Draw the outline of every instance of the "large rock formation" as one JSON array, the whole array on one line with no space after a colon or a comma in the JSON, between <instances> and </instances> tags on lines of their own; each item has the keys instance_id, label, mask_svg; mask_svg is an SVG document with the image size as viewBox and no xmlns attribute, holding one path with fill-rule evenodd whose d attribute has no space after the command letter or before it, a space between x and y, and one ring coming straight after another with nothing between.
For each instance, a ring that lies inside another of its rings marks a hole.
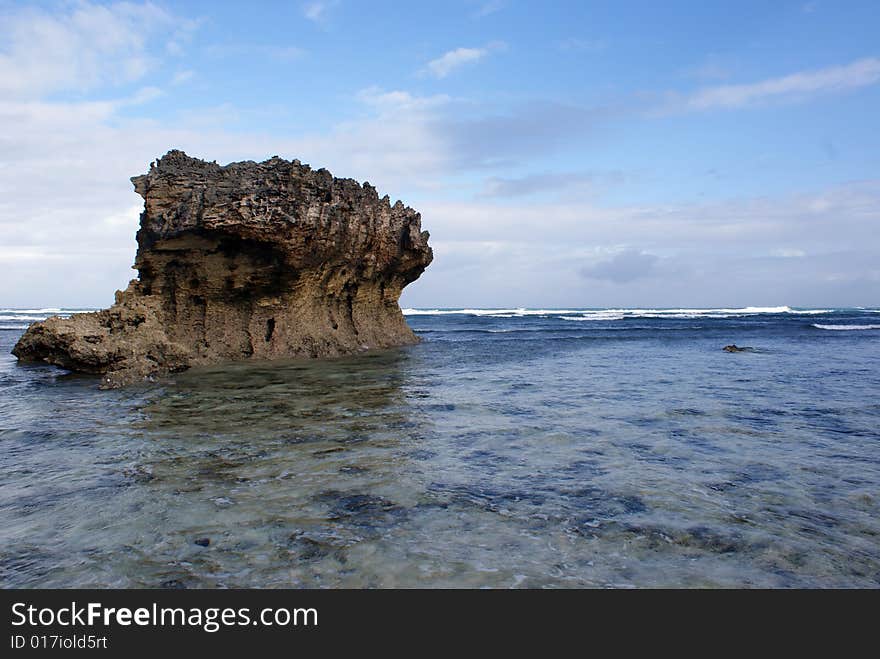
<instances>
[{"instance_id":1,"label":"large rock formation","mask_svg":"<svg viewBox=\"0 0 880 659\"><path fill-rule=\"evenodd\" d=\"M131 179L145 203L137 235L138 249L134 266L140 273L109 309L33 323L12 351L21 361L43 361L77 371L104 375L103 386L117 386L196 365L227 360L336 356L372 348L412 344L418 340L406 323L397 303L403 287L418 278L433 258L426 233L421 231L419 213L397 201L393 206L370 185L333 177L328 171L275 157L262 163L240 162L222 166L192 158L180 151L172 151L151 165L149 173Z\"/></svg>"}]
</instances>

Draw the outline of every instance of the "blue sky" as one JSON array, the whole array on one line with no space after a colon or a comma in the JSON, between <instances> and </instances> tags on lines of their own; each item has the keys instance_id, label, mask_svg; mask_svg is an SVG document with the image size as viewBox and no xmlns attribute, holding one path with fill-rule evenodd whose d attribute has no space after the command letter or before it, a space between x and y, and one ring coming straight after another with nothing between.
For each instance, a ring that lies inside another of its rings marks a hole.
<instances>
[{"instance_id":1,"label":"blue sky","mask_svg":"<svg viewBox=\"0 0 880 659\"><path fill-rule=\"evenodd\" d=\"M880 4L873 2L528 2L512 0L424 2L168 2L162 3L0 2L0 306L106 305L130 277L140 200L127 180L172 147L218 162L282 155L370 183L421 211L435 249L436 263L403 294L405 306L880 306Z\"/></svg>"}]
</instances>

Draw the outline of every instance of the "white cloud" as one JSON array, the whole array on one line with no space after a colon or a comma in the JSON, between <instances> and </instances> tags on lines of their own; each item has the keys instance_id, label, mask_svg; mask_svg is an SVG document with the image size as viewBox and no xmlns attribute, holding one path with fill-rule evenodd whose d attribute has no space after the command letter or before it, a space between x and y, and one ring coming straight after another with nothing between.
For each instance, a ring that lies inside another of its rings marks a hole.
<instances>
[{"instance_id":1,"label":"white cloud","mask_svg":"<svg viewBox=\"0 0 880 659\"><path fill-rule=\"evenodd\" d=\"M779 258L802 258L806 256L806 252L800 249L794 248L785 247L781 248L778 248L771 251L771 256Z\"/></svg>"},{"instance_id":2,"label":"white cloud","mask_svg":"<svg viewBox=\"0 0 880 659\"><path fill-rule=\"evenodd\" d=\"M164 95L164 93L160 88L152 86L140 88L133 96L118 103L121 105L138 105L148 103Z\"/></svg>"},{"instance_id":3,"label":"white cloud","mask_svg":"<svg viewBox=\"0 0 880 659\"><path fill-rule=\"evenodd\" d=\"M466 242L498 241L553 245L561 254L588 247L628 244L653 254L688 251L710 254L759 254L778 249L775 255L795 255L793 244L798 245L797 253L810 254L850 250L857 246L876 245L875 228L880 219L880 179L833 187L820 193L783 196L775 198L748 198L708 204L644 205L608 207L576 201L556 203L517 203L512 201L426 202L419 207L426 219L426 226L438 240Z\"/></svg>"},{"instance_id":4,"label":"white cloud","mask_svg":"<svg viewBox=\"0 0 880 659\"><path fill-rule=\"evenodd\" d=\"M605 207L587 203L430 202L419 205L425 228L431 231L436 260L424 277L404 291L405 306L725 306L795 306L876 304L880 288L875 228L880 219L880 179L829 188L821 193L732 200L723 203Z\"/></svg>"},{"instance_id":5,"label":"white cloud","mask_svg":"<svg viewBox=\"0 0 880 659\"><path fill-rule=\"evenodd\" d=\"M175 86L181 85L193 79L195 72L191 70L184 70L176 72L172 79L171 84Z\"/></svg>"},{"instance_id":6,"label":"white cloud","mask_svg":"<svg viewBox=\"0 0 880 659\"><path fill-rule=\"evenodd\" d=\"M161 91L147 86L129 96L107 101L67 102L28 100L0 100L0 208L0 299L5 305L55 300L64 305L94 305L110 303L114 289L123 288L133 275L134 239L141 202L127 177L147 171L150 162L172 148L181 148L194 156L224 162L249 159L261 160L275 154L330 168L334 174L372 181L381 191L401 195L430 185L442 176L450 157L443 142L430 130L428 118L448 101L446 96L420 97L410 93L369 88L358 95L367 116L339 124L331 131L284 138L263 133L226 130L237 110L225 107L182 113L167 123L129 117L123 110L155 98Z\"/></svg>"},{"instance_id":7,"label":"white cloud","mask_svg":"<svg viewBox=\"0 0 880 659\"><path fill-rule=\"evenodd\" d=\"M20 9L5 13L0 24L0 82L0 93L18 98L35 98L46 93L71 90L81 92L92 90L104 85L117 85L139 80L156 66L154 42L164 39L181 39L181 34L194 27L194 23L176 17L149 2L144 4L120 3L105 5L78 2L67 6L60 14L52 15L36 8Z\"/></svg>"},{"instance_id":8,"label":"white cloud","mask_svg":"<svg viewBox=\"0 0 880 659\"><path fill-rule=\"evenodd\" d=\"M275 59L282 61L292 61L300 59L306 54L306 50L295 46L286 46L284 47L270 47L265 49L265 52Z\"/></svg>"},{"instance_id":9,"label":"white cloud","mask_svg":"<svg viewBox=\"0 0 880 659\"><path fill-rule=\"evenodd\" d=\"M482 2L476 10L472 13L473 18L482 18L492 14L504 8L505 4L504 0L489 0L485 2Z\"/></svg>"},{"instance_id":10,"label":"white cloud","mask_svg":"<svg viewBox=\"0 0 880 659\"><path fill-rule=\"evenodd\" d=\"M496 41L479 48L458 48L447 52L438 58L429 61L424 71L437 78L441 79L446 77L452 72L466 64L476 62L484 58L492 52L498 50L502 49L506 46L501 42Z\"/></svg>"},{"instance_id":11,"label":"white cloud","mask_svg":"<svg viewBox=\"0 0 880 659\"><path fill-rule=\"evenodd\" d=\"M320 0L306 4L303 8L303 15L309 20L316 22L321 22L326 19L328 11L338 4L338 0Z\"/></svg>"},{"instance_id":12,"label":"white cloud","mask_svg":"<svg viewBox=\"0 0 880 659\"><path fill-rule=\"evenodd\" d=\"M431 108L443 102L439 99L434 101L394 92L369 97L370 115L359 119L341 122L328 132L312 133L288 142L291 154L315 166L326 166L336 175L370 181L382 191L399 194L406 189L412 191L429 189L438 185L453 157L449 146L431 127Z\"/></svg>"},{"instance_id":13,"label":"white cloud","mask_svg":"<svg viewBox=\"0 0 880 659\"><path fill-rule=\"evenodd\" d=\"M383 112L395 112L421 110L438 107L449 103L451 99L448 95L443 94L430 96L417 96L405 91L397 90L385 91L378 87L374 86L361 90L357 95L358 100Z\"/></svg>"},{"instance_id":14,"label":"white cloud","mask_svg":"<svg viewBox=\"0 0 880 659\"><path fill-rule=\"evenodd\" d=\"M127 177L147 170L150 161L173 147L210 160L262 159L276 153L377 185L381 194L400 195L422 212L424 227L431 231L438 258L425 277L407 292L407 305L508 304L562 304L649 303L692 304L687 285L697 294L711 285L705 273L711 271L724 278L723 264L752 282L737 294L761 294L767 282L753 281L734 255L763 254L801 268L787 285L811 292L818 278L834 275L837 281L852 281L873 272L864 260L839 258L811 278L808 270L823 253L876 244L875 231L880 218L880 180L842 186L816 194L715 203L603 207L590 200L590 173L556 175L550 172L506 178L489 177L484 197L473 201L442 201L442 193L461 176L463 136L447 124L460 116L459 102L444 95L420 96L404 90L368 88L357 94L362 114L329 130L293 137L225 130L234 108L220 108L216 122L206 122L204 110L180 116L167 124L123 117L121 110L156 97L158 90L151 88L113 101L71 103L24 101L0 101L0 141L5 145L0 164L0 269L0 299L5 304L102 304L133 275L134 234L140 202ZM520 137L524 123L507 118L495 127L479 122L479 135L494 130L498 134L480 147L489 155ZM622 246L637 251L630 261L601 266L589 281L578 274L584 268L613 259ZM582 197L535 202L526 194L560 187ZM682 297L663 297L665 289L651 287L661 278ZM643 298L616 298L635 286L643 287ZM545 112L538 114L559 125L559 112ZM596 297L577 298L580 291L596 291ZM795 254L794 247L810 257L778 258ZM480 154L467 152L466 165ZM663 257L655 262L642 253ZM790 296L779 303L797 303Z\"/></svg>"},{"instance_id":15,"label":"white cloud","mask_svg":"<svg viewBox=\"0 0 880 659\"><path fill-rule=\"evenodd\" d=\"M694 110L704 110L716 108L740 108L776 100L797 100L805 97L819 94L843 91L876 84L880 79L880 58L864 58L846 65L796 73L782 77L769 79L750 84L724 85L708 87L698 91L686 99L685 104L686 108Z\"/></svg>"},{"instance_id":16,"label":"white cloud","mask_svg":"<svg viewBox=\"0 0 880 659\"><path fill-rule=\"evenodd\" d=\"M744 304L760 304L759 295L778 296L782 305L799 303L784 292L826 291L818 281L871 282L860 291L877 291L876 225L880 222L880 180L842 186L816 194L704 204L636 205L604 208L589 197L594 176L588 172L557 173L534 169L533 155L552 155L605 117L582 108L548 104L506 108L488 116L484 108L444 95L419 95L406 90L371 87L358 92L349 118L330 128L294 136L228 129L245 110L229 105L187 108L164 121L135 116L134 105L147 105L163 93L143 79L139 92L127 88L113 97L111 85L140 80L145 71L162 64L149 58L173 56L164 43L165 19L154 19L155 49L146 41L120 46L112 39L88 53L89 41L61 18L49 20L82 49L72 69L48 51L41 75L23 86L17 77L0 78L0 89L17 91L0 96L0 300L5 306L109 304L114 289L123 287L133 274L134 236L141 203L127 177L146 171L151 161L173 147L218 162L265 158L276 153L376 185L381 194L399 195L422 212L424 227L431 231L437 259L423 279L406 291L407 305L564 305L638 302L679 304L727 303L717 298L717 282L733 281ZM49 101L49 94L75 82L78 90L100 86L101 97L112 100L71 102ZM2 55L0 74L39 55L12 41ZM440 77L479 57L450 57L434 74ZM129 16L128 4L96 8L97 16ZM166 77L179 84L191 78L178 59ZM497 171L489 166L522 159L522 169ZM481 198L463 202L479 190L474 168L486 184ZM95 6L81 3L67 6L65 17ZM533 195L550 190L555 195L536 204ZM788 268L774 285L774 268ZM588 280L578 274L586 267L594 275ZM71 81L57 82L64 73L73 71ZM36 24L48 17L35 10ZM787 83L803 92L809 85ZM144 36L140 24L132 38ZM260 53L272 57L268 44ZM478 51L501 47L491 43Z\"/></svg>"}]
</instances>

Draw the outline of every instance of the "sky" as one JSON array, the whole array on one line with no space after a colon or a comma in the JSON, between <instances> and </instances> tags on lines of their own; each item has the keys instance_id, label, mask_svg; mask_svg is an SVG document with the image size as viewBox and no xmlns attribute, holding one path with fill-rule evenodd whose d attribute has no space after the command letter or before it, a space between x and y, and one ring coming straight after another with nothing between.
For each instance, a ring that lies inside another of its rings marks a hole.
<instances>
[{"instance_id":1,"label":"sky","mask_svg":"<svg viewBox=\"0 0 880 659\"><path fill-rule=\"evenodd\" d=\"M414 3L343 0L295 2L0 2L0 307L106 307L133 276L134 238L142 203L128 179L172 148L219 163L283 156L372 184L420 212L436 256L433 265L403 293L403 307L593 307L880 306L880 2L834 0L755 2L527 2L523 0L450 0Z\"/></svg>"}]
</instances>

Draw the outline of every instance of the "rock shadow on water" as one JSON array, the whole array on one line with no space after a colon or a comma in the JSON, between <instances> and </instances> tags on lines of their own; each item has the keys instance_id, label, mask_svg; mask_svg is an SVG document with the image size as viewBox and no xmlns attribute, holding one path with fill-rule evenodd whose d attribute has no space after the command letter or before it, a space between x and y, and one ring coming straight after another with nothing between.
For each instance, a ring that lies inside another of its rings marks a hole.
<instances>
[{"instance_id":1,"label":"rock shadow on water","mask_svg":"<svg viewBox=\"0 0 880 659\"><path fill-rule=\"evenodd\" d=\"M143 416L138 428L154 437L180 439L223 452L225 443L238 442L256 446L319 444L323 442L352 442L393 429L409 435L419 435L424 421L411 406L404 390L408 358L404 351L390 350L380 354L309 362L294 360L259 363L246 362L194 369L181 374L152 395L140 410ZM330 448L315 446L314 451Z\"/></svg>"},{"instance_id":2,"label":"rock shadow on water","mask_svg":"<svg viewBox=\"0 0 880 659\"><path fill-rule=\"evenodd\" d=\"M173 581L189 587L214 583L219 564L236 566L223 583L241 583L247 570L271 570L250 560L274 551L285 566L293 560L327 559L344 564L347 551L365 538L375 541L407 517L407 508L387 498L384 489L389 481L405 488L414 470L410 454L424 444L427 421L406 395L408 357L405 351L390 351L351 358L306 362L241 363L188 371L154 392L143 407L138 430L152 441L141 444L136 456L119 469L136 499L142 498L163 517L151 586ZM193 545L193 538L211 537L209 549ZM158 566L181 563L176 569L160 572ZM270 520L283 520L277 529ZM204 573L206 581L195 576Z\"/></svg>"}]
</instances>

